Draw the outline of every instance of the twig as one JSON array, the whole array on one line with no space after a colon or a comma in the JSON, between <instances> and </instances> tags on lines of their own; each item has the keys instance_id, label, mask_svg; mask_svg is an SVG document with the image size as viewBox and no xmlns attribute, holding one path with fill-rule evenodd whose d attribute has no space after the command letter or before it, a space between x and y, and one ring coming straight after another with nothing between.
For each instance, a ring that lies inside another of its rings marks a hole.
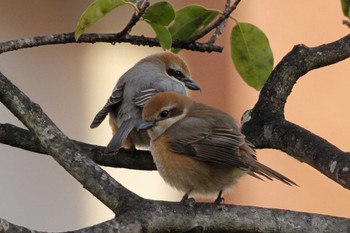
<instances>
[{"instance_id":1,"label":"twig","mask_svg":"<svg viewBox=\"0 0 350 233\"><path fill-rule=\"evenodd\" d=\"M230 15L237 7L241 0L236 0L231 7L226 2L225 7L225 8L222 15L213 23L209 26L199 33L185 40L184 43L192 43L196 41L201 38L202 38L215 28L220 27L221 24L226 20L227 20Z\"/></svg>"},{"instance_id":2,"label":"twig","mask_svg":"<svg viewBox=\"0 0 350 233\"><path fill-rule=\"evenodd\" d=\"M343 20L342 23L347 26L350 27L350 21L346 20Z\"/></svg>"},{"instance_id":3,"label":"twig","mask_svg":"<svg viewBox=\"0 0 350 233\"><path fill-rule=\"evenodd\" d=\"M137 23L144 14L148 7L149 7L150 3L147 1L143 1L140 5L141 8L139 12L138 13L134 13L131 19L128 23L123 30L117 33L120 37L124 36L130 32L131 30Z\"/></svg>"},{"instance_id":4,"label":"twig","mask_svg":"<svg viewBox=\"0 0 350 233\"><path fill-rule=\"evenodd\" d=\"M118 34L112 34L108 33L104 34L98 33L92 33L84 34L80 37L78 42L76 41L74 35L74 31L69 33L55 34L50 35L30 37L8 41L0 43L0 54L7 52L13 51L26 48L30 48L47 45L51 45L73 43L88 43L105 42L113 44L118 43L128 43L136 45L140 45L153 47L156 46L160 46L158 40L154 38L150 38L142 36L138 36L128 35L121 36L117 33ZM195 43L187 44L182 41L174 41L172 46L175 48L188 49L188 50L204 52L222 52L223 47L219 46L209 45L205 43Z\"/></svg>"},{"instance_id":5,"label":"twig","mask_svg":"<svg viewBox=\"0 0 350 233\"><path fill-rule=\"evenodd\" d=\"M0 43L0 54L21 49L49 45L73 43L88 43L105 42L113 44L118 43L129 43L135 45L149 46L150 47L160 46L158 39L141 36L130 35L129 33L143 15L149 6L149 2L144 1L139 12L134 14L123 30L117 33L86 33L80 36L79 41L75 41L74 32L41 36L29 37ZM213 45L213 43L203 43L183 41L173 41L172 46L174 48L185 49L193 51L206 52L222 52L223 47Z\"/></svg>"},{"instance_id":6,"label":"twig","mask_svg":"<svg viewBox=\"0 0 350 233\"><path fill-rule=\"evenodd\" d=\"M214 33L208 41L207 43L213 45L222 33L223 28L225 27L228 20L228 18L227 18L221 22L216 28ZM230 5L231 5L231 1L229 0L226 1L225 10L228 9L229 9Z\"/></svg>"}]
</instances>

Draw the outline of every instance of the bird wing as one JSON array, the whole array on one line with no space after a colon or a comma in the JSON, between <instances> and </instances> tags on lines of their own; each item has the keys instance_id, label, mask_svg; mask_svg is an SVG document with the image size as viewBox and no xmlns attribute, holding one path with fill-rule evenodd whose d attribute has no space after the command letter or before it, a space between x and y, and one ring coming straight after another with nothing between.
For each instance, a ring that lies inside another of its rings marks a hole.
<instances>
[{"instance_id":1,"label":"bird wing","mask_svg":"<svg viewBox=\"0 0 350 233\"><path fill-rule=\"evenodd\" d=\"M126 83L121 83L121 84L116 86L104 107L97 113L92 122L90 126L90 128L94 128L98 127L108 114L111 110L113 108L122 100L123 96L123 92L125 84Z\"/></svg>"},{"instance_id":2,"label":"bird wing","mask_svg":"<svg viewBox=\"0 0 350 233\"><path fill-rule=\"evenodd\" d=\"M183 121L189 121L178 124L174 124L168 131L173 137L168 137L170 147L173 152L193 157L194 159L226 166L236 167L246 171L250 175L261 180L263 179L257 175L262 176L270 180L274 178L283 182L289 185L298 185L288 178L274 170L258 162L256 158L254 147L245 137L235 125L216 126L218 123L212 128L199 126L205 126L207 120L203 118L195 120L188 118L184 118Z\"/></svg>"},{"instance_id":3,"label":"bird wing","mask_svg":"<svg viewBox=\"0 0 350 233\"><path fill-rule=\"evenodd\" d=\"M140 107L144 107L144 106L152 97L158 93L159 93L159 91L155 89L151 88L150 89L146 89L142 90L136 95L135 94L134 101L135 105L139 106Z\"/></svg>"},{"instance_id":4,"label":"bird wing","mask_svg":"<svg viewBox=\"0 0 350 233\"><path fill-rule=\"evenodd\" d=\"M210 128L208 127L199 127L206 124L205 119L185 118L181 121L188 121L180 124L175 124L167 130L174 132L169 132L172 136L169 140L171 150L176 153L180 153L186 155L191 156L195 159L224 165L240 167L246 167L248 166L239 153L239 149L245 142L245 138L243 134L241 134L239 130L232 127L221 127L219 126ZM255 158L255 154L251 156Z\"/></svg>"}]
</instances>

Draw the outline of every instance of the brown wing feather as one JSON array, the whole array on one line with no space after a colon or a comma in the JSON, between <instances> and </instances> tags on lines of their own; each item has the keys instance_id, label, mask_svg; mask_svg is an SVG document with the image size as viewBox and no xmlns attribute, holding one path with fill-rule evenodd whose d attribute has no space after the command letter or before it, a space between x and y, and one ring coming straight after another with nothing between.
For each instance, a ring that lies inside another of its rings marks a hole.
<instances>
[{"instance_id":1,"label":"brown wing feather","mask_svg":"<svg viewBox=\"0 0 350 233\"><path fill-rule=\"evenodd\" d=\"M221 128L215 128L210 131L193 135L197 131L192 130L185 133L186 137L183 137L178 140L171 140L170 145L173 152L185 154L191 156L196 159L204 161L209 162L230 166L243 167L247 167L247 166L240 156L238 152L240 146L244 144L244 136L241 134L235 134L233 129Z\"/></svg>"}]
</instances>

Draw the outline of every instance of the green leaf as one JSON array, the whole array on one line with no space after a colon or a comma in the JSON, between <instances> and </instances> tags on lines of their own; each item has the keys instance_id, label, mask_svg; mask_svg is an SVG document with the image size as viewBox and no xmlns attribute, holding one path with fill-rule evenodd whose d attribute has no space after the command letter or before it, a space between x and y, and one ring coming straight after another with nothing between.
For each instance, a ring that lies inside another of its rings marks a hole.
<instances>
[{"instance_id":1,"label":"green leaf","mask_svg":"<svg viewBox=\"0 0 350 233\"><path fill-rule=\"evenodd\" d=\"M263 86L268 78L272 70L273 66L273 55L267 38L261 30L255 26L247 23L238 23L233 28L231 34L231 56L234 64L238 72L246 83L257 90L261 90Z\"/></svg>"},{"instance_id":2,"label":"green leaf","mask_svg":"<svg viewBox=\"0 0 350 233\"><path fill-rule=\"evenodd\" d=\"M169 30L172 35L173 39L177 39L181 40L186 39L196 34L202 30L210 24L215 18L219 13L218 11L214 10L210 10L203 7L199 5L189 5L177 11L176 14L174 23L169 27Z\"/></svg>"},{"instance_id":3,"label":"green leaf","mask_svg":"<svg viewBox=\"0 0 350 233\"><path fill-rule=\"evenodd\" d=\"M162 25L157 23L147 22L148 23L149 23L155 32L161 46L164 50L170 49L172 45L172 39L171 35L169 31L166 27Z\"/></svg>"},{"instance_id":4,"label":"green leaf","mask_svg":"<svg viewBox=\"0 0 350 233\"><path fill-rule=\"evenodd\" d=\"M346 17L349 17L350 15L350 10L349 12L350 6L350 0L341 0L341 4L343 13Z\"/></svg>"},{"instance_id":5,"label":"green leaf","mask_svg":"<svg viewBox=\"0 0 350 233\"><path fill-rule=\"evenodd\" d=\"M169 2L162 1L151 5L146 11L143 17L144 20L159 24L165 26L169 25L174 19L175 17L175 12L171 4L167 3Z\"/></svg>"},{"instance_id":6,"label":"green leaf","mask_svg":"<svg viewBox=\"0 0 350 233\"><path fill-rule=\"evenodd\" d=\"M114 9L125 4L128 1L122 0L95 0L84 12L80 18L77 25L75 32L75 36L76 40L90 27L107 14Z\"/></svg>"}]
</instances>

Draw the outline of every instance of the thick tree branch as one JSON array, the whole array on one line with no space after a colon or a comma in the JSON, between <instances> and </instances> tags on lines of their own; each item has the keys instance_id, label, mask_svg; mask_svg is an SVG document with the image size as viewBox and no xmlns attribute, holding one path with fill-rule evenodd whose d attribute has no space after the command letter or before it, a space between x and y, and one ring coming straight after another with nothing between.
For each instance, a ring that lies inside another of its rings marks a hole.
<instances>
[{"instance_id":1,"label":"thick tree branch","mask_svg":"<svg viewBox=\"0 0 350 233\"><path fill-rule=\"evenodd\" d=\"M2 74L0 72L0 100L35 136L40 142L45 151L49 154L87 189L109 208L116 213L127 210L127 204L140 198L126 189L116 181L107 173L91 160L84 156L76 145L56 127L54 123L50 120L38 105L34 103ZM119 203L126 202L121 206Z\"/></svg>"},{"instance_id":2,"label":"thick tree branch","mask_svg":"<svg viewBox=\"0 0 350 233\"><path fill-rule=\"evenodd\" d=\"M311 70L330 65L346 59L350 57L350 35L348 35L332 43L326 44L316 47L310 48L304 45L298 45L294 47L292 51L287 54L275 68L260 93L259 100L254 108L254 112L258 112L263 111L283 115L286 101L298 79Z\"/></svg>"},{"instance_id":3,"label":"thick tree branch","mask_svg":"<svg viewBox=\"0 0 350 233\"><path fill-rule=\"evenodd\" d=\"M130 151L131 150L120 149L117 155L107 155L103 153L105 148L105 147L93 145L73 140L72 141L84 152L84 156L88 157L98 164L104 166L119 168L135 169L140 170L156 170L156 167L154 163L151 155L149 151L136 150ZM33 152L44 154L47 154L45 150L41 145L39 140L37 140L33 134L29 131L10 124L0 124L0 143L1 143L19 148Z\"/></svg>"},{"instance_id":4,"label":"thick tree branch","mask_svg":"<svg viewBox=\"0 0 350 233\"><path fill-rule=\"evenodd\" d=\"M312 48L301 45L295 46L291 52L287 54L275 68L262 90L257 103L251 113L251 119L243 125L243 132L251 142L252 141L257 148L272 148L284 151L295 158L312 166L331 179L350 190L350 154L344 152L320 137L284 119L284 110L287 99L298 79L311 70L336 63L350 57L350 34L338 40L331 43Z\"/></svg>"},{"instance_id":5,"label":"thick tree branch","mask_svg":"<svg viewBox=\"0 0 350 233\"><path fill-rule=\"evenodd\" d=\"M271 142L269 147L278 149L283 151L290 155L294 155L295 158L308 164L339 184L348 189L350 189L350 153L342 151L324 139L310 132L299 126L287 121L282 121L271 124L273 132L269 141ZM294 135L291 138L290 135Z\"/></svg>"},{"instance_id":6,"label":"thick tree branch","mask_svg":"<svg viewBox=\"0 0 350 233\"><path fill-rule=\"evenodd\" d=\"M43 232L31 230L25 227L17 225L7 221L7 220L0 218L0 233L11 233L15 232L28 233L43 233Z\"/></svg>"},{"instance_id":7,"label":"thick tree branch","mask_svg":"<svg viewBox=\"0 0 350 233\"><path fill-rule=\"evenodd\" d=\"M275 209L268 209L246 206L220 205L188 202L182 203L143 200L135 203L132 209L117 216L113 219L96 225L71 232L80 233L109 232L132 232L136 233L153 232L221 232L219 233L228 232L263 233L267 232L300 233L334 233L332 232L343 233L348 232L350 223L349 219L337 217ZM13 232L21 230L24 232L39 232L29 230L0 219L0 233L7 232ZM7 226L14 231L7 231L3 230L2 225Z\"/></svg>"}]
</instances>

